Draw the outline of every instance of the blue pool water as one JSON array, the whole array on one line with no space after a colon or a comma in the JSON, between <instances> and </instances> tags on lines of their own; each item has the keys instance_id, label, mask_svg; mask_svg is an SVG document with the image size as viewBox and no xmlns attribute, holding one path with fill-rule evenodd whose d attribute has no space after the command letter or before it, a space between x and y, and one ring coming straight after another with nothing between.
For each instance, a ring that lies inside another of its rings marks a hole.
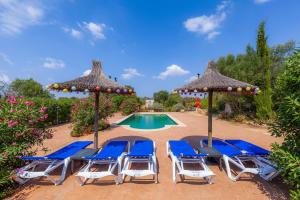
<instances>
[{"instance_id":1,"label":"blue pool water","mask_svg":"<svg viewBox=\"0 0 300 200\"><path fill-rule=\"evenodd\" d=\"M157 129L165 127L165 125L176 125L178 124L167 115L165 114L133 114L133 115L119 123L117 124L120 125L128 125L132 128L141 129Z\"/></svg>"}]
</instances>

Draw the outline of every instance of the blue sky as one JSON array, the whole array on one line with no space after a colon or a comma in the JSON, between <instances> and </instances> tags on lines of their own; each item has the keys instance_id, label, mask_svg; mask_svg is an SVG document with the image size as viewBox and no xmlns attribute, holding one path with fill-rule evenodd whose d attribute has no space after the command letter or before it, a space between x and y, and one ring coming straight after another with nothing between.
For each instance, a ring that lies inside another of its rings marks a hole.
<instances>
[{"instance_id":1,"label":"blue sky","mask_svg":"<svg viewBox=\"0 0 300 200\"><path fill-rule=\"evenodd\" d=\"M69 80L82 75L90 67L92 58L101 60L105 73L114 77L118 77L119 83L132 85L140 96L152 96L153 92L163 89L171 90L184 84L198 73L203 73L208 61L232 53L236 54L243 53L247 44L255 45L256 30L260 21L265 20L267 24L267 32L271 46L279 43L283 43L291 39L299 41L300 33L300 26L297 19L300 19L300 0L231 0L226 1L214 0L108 0L67 0L63 1L53 0L49 1L7 0L0 0L0 80L9 82L17 78L33 78L44 85Z\"/></svg>"}]
</instances>

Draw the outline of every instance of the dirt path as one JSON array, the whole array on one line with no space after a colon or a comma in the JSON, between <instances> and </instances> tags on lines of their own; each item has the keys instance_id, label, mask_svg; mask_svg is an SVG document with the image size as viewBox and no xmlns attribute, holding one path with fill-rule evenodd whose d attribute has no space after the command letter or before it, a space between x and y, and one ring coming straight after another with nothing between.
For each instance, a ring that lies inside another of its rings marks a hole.
<instances>
[{"instance_id":1,"label":"dirt path","mask_svg":"<svg viewBox=\"0 0 300 200\"><path fill-rule=\"evenodd\" d=\"M170 115L186 124L186 127L174 127L164 130L153 132L139 132L127 130L121 127L112 128L99 134L99 142L100 144L109 139L117 139L124 138L132 141L137 138L153 139L156 143L159 166L159 183L155 184L151 182L140 181L136 182L131 182L127 179L124 184L116 186L110 179L100 180L93 183L90 182L81 188L73 175L67 177L65 181L60 186L54 186L45 180L39 180L33 181L9 199L41 199L45 200L60 199L90 199L119 199L117 200L128 199L132 200L139 199L176 199L228 199L232 200L237 199L287 199L286 189L279 179L271 182L266 182L259 178L245 175L240 181L233 182L228 179L224 171L220 171L217 165L209 162L209 166L216 175L215 180L215 184L209 185L202 181L194 181L187 183L183 183L173 184L171 178L171 164L170 159L166 156L165 145L167 140L172 139L188 139L193 144L197 146L200 138L207 135L207 117L188 113L169 113ZM213 121L213 136L219 138L243 139L254 143L265 148L269 149L272 142L281 142L281 138L273 138L265 128L256 128L246 125L215 119ZM75 138L70 137L70 125L66 124L52 129L55 131L53 139L47 140L44 145L53 150L57 149L75 140L92 140L93 136L91 135ZM110 122L114 122L122 117L118 115L110 119Z\"/></svg>"}]
</instances>

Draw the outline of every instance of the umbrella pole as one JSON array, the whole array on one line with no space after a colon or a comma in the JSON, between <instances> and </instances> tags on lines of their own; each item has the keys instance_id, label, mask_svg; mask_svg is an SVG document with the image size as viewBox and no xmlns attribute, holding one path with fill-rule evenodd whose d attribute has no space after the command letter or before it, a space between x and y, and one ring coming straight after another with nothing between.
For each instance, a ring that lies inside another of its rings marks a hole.
<instances>
[{"instance_id":1,"label":"umbrella pole","mask_svg":"<svg viewBox=\"0 0 300 200\"><path fill-rule=\"evenodd\" d=\"M211 90L209 90L208 95L208 147L212 147L212 101L213 91Z\"/></svg>"},{"instance_id":2,"label":"umbrella pole","mask_svg":"<svg viewBox=\"0 0 300 200\"><path fill-rule=\"evenodd\" d=\"M98 129L99 113L99 97L100 93L99 92L95 92L95 114L94 129L95 133L94 134L94 148L97 149L98 149Z\"/></svg>"}]
</instances>

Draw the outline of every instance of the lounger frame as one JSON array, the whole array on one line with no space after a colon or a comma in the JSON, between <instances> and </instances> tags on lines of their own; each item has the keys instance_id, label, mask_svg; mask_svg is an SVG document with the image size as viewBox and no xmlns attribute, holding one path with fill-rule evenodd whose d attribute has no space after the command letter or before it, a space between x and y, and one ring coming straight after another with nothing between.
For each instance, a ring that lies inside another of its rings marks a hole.
<instances>
[{"instance_id":1,"label":"lounger frame","mask_svg":"<svg viewBox=\"0 0 300 200\"><path fill-rule=\"evenodd\" d=\"M67 170L69 165L71 161L71 157L69 157L63 160L51 160L46 158L42 160L38 160L34 161L27 165L17 170L17 177L15 177L15 180L21 184L23 184L30 180L34 178L45 177L55 185L58 185L65 179ZM52 178L49 174L60 166L63 166L63 168L59 178L57 179ZM39 166L43 166L41 165L45 165L47 166L45 170L43 171L35 171L35 169Z\"/></svg>"},{"instance_id":2,"label":"lounger frame","mask_svg":"<svg viewBox=\"0 0 300 200\"><path fill-rule=\"evenodd\" d=\"M253 155L243 154L243 150L241 150L241 154L239 155L230 157L224 154L223 153L219 163L220 165L220 169L222 169L223 168L222 161L224 162L225 168L227 175L232 181L236 181L240 178L242 174L247 173L256 174L260 175L263 179L268 181L271 180L278 175L278 173L272 165L270 161L267 159L257 155ZM255 167L246 167L245 164L247 162L251 162L253 163ZM236 167L241 170L238 172L234 171L231 166L233 165ZM206 146L203 141L204 140L200 140L200 146L202 147ZM229 144L222 140L219 140L234 148L235 148L233 145ZM233 175L232 171L236 173L236 175Z\"/></svg>"},{"instance_id":3,"label":"lounger frame","mask_svg":"<svg viewBox=\"0 0 300 200\"><path fill-rule=\"evenodd\" d=\"M111 159L109 158L105 160L96 160L90 159L88 160L88 164L83 167L76 175L77 180L80 184L82 186L85 184L88 179L100 179L109 176L113 176L114 178L115 183L117 184L121 183L121 179L122 179L120 174L123 160L125 155L128 153L124 152L116 159ZM91 171L91 168L98 165L108 165L108 169L105 171ZM130 151L130 148L129 141L127 145L128 151ZM117 174L115 174L115 169L117 166ZM100 152L105 147L103 147L98 151ZM82 177L84 178L82 180L81 176Z\"/></svg>"},{"instance_id":4,"label":"lounger frame","mask_svg":"<svg viewBox=\"0 0 300 200\"><path fill-rule=\"evenodd\" d=\"M205 162L204 157L187 158L183 157L178 157L173 154L170 148L169 140L166 144L166 148L167 154L171 158L172 162L172 178L174 183L177 183L177 173L180 177L181 181L185 180L184 179L184 176L187 176L197 178L202 178L206 180L209 184L213 184L213 178L215 175L208 167ZM202 168L202 170L188 170L184 168L184 164L199 164Z\"/></svg>"},{"instance_id":5,"label":"lounger frame","mask_svg":"<svg viewBox=\"0 0 300 200\"><path fill-rule=\"evenodd\" d=\"M127 176L130 176L130 180L132 180L132 178L139 177L147 176L152 175L155 182L156 183L158 183L158 174L157 165L156 150L156 146L154 141L152 141L153 143L153 153L152 155L139 157L126 155L124 161L124 165L120 174L121 174L122 178L121 177L122 184ZM133 163L144 163L148 164L148 168L143 170L130 169ZM132 147L134 146L135 142L135 140L132 145Z\"/></svg>"}]
</instances>

